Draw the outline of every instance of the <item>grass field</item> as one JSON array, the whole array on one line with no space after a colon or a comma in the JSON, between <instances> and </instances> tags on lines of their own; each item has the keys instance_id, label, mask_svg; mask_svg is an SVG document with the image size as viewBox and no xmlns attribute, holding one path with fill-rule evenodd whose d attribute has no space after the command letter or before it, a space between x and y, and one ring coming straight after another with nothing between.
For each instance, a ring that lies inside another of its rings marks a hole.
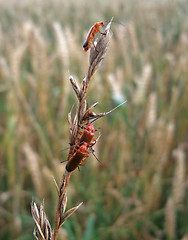
<instances>
[{"instance_id":1,"label":"grass field","mask_svg":"<svg viewBox=\"0 0 188 240\"><path fill-rule=\"evenodd\" d=\"M88 54L83 51L82 45L88 30L96 21L109 20L114 16L114 20L123 24L113 24L111 42L104 61L91 82L88 92L88 105L98 101L95 112L108 111L126 99L127 103L106 117L98 120L94 125L102 135L95 147L96 155L104 164L102 168L92 155L87 159L86 166L73 173L68 188L68 209L82 202L82 206L65 222L59 234L59 239L80 240L188 240L188 70L188 9L186 0L156 0L148 1L140 0L88 1L84 0L76 1L51 0L41 1L34 0L6 1L0 0L0 240L27 240L34 239L32 234L34 226L30 206L32 199L39 204L43 201L48 218L53 227L57 198L56 190L52 177L53 175L59 183L66 164L59 162L66 159L68 152L62 150L69 146L69 128L67 116L73 106L73 113L76 108L76 99L69 80L69 72L80 83L84 77L88 67Z\"/></svg>"}]
</instances>

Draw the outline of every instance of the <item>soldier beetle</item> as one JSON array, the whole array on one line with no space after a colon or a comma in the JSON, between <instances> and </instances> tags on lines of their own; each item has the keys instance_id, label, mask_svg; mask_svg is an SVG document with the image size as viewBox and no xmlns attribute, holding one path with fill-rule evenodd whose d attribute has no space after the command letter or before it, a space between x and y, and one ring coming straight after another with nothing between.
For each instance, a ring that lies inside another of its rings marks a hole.
<instances>
[{"instance_id":1,"label":"soldier beetle","mask_svg":"<svg viewBox=\"0 0 188 240\"><path fill-rule=\"evenodd\" d=\"M85 163L83 161L84 158L88 157L88 144L85 142L84 141L81 145L77 145L75 146L73 155L70 155L70 157L66 165L66 169L68 172L72 172L73 171L81 164L81 165L85 165Z\"/></svg>"},{"instance_id":2,"label":"soldier beetle","mask_svg":"<svg viewBox=\"0 0 188 240\"><path fill-rule=\"evenodd\" d=\"M88 51L91 47L92 43L95 48L94 42L93 41L97 33L99 33L103 35L106 35L105 31L104 33L100 31L100 26L104 27L108 21L101 21L103 22L98 22L93 25L90 29L88 33L85 41L83 45L83 47L84 51ZM113 23L117 23L125 27L125 25L121 23L113 21ZM113 19L112 17L111 21L111 23Z\"/></svg>"},{"instance_id":3,"label":"soldier beetle","mask_svg":"<svg viewBox=\"0 0 188 240\"><path fill-rule=\"evenodd\" d=\"M86 127L83 132L78 140L79 143L85 142L88 143L89 146L93 146L94 144L96 141L93 137L94 137L94 132L96 131L92 123L88 123ZM91 143L92 139L94 142L94 143Z\"/></svg>"},{"instance_id":4,"label":"soldier beetle","mask_svg":"<svg viewBox=\"0 0 188 240\"><path fill-rule=\"evenodd\" d=\"M94 139L94 132L97 131L94 127L92 123L88 123L86 127L87 128L83 127L84 129L83 134L82 132L80 138L78 138L78 143L81 144L82 142L86 142L88 145L88 147L90 151L96 159L98 161L101 163L100 161L94 153L95 152L93 148L92 148L94 145L98 140L100 136L99 136L97 140Z\"/></svg>"},{"instance_id":5,"label":"soldier beetle","mask_svg":"<svg viewBox=\"0 0 188 240\"><path fill-rule=\"evenodd\" d=\"M92 44L92 42L94 46L95 47L94 43L93 42L93 39L94 39L96 34L99 33L104 35L107 33L102 33L100 30L100 26L105 26L105 23L103 22L98 22L94 24L90 29L88 33L85 41L83 45L83 49L86 51L88 51Z\"/></svg>"}]
</instances>

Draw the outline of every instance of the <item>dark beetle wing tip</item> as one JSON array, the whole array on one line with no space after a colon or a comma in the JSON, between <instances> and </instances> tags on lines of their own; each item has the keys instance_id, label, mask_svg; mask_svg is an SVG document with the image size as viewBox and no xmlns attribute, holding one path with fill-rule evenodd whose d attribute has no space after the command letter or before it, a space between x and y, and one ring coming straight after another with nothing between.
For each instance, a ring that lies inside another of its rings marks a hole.
<instances>
[{"instance_id":1,"label":"dark beetle wing tip","mask_svg":"<svg viewBox=\"0 0 188 240\"><path fill-rule=\"evenodd\" d=\"M88 42L86 41L83 45L84 50L86 47L87 49Z\"/></svg>"}]
</instances>

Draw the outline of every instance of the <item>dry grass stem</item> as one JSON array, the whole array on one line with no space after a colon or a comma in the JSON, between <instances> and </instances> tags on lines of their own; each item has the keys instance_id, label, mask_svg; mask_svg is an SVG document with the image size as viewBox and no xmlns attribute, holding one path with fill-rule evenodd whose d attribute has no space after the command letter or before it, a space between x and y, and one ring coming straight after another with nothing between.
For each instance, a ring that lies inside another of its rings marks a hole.
<instances>
[{"instance_id":1,"label":"dry grass stem","mask_svg":"<svg viewBox=\"0 0 188 240\"><path fill-rule=\"evenodd\" d=\"M81 87L72 76L68 76L73 89L76 94L79 103L77 111L73 120L72 119L72 111L68 114L68 118L70 133L70 146L69 153L67 158L68 162L73 153L75 142L79 134L79 130L83 123L92 119L96 120L97 119L110 113L116 109L117 107L110 111L105 113L95 114L97 113L92 112L93 108L98 104L94 103L91 107L87 108L86 96L89 84L100 63L101 63L104 58L106 52L110 41L110 37L109 33L111 24L111 22L109 22L105 29L105 34L100 36L96 41L96 46L90 48L90 56L88 72L82 82ZM55 217L55 224L53 232L45 214L43 205L41 204L39 212L36 205L33 201L31 209L32 213L35 223L36 227L34 233L36 239L44 240L51 239L56 240L58 236L59 229L63 224L82 204L82 203L70 209L66 213L65 211L67 203L67 195L66 191L68 186L72 170L70 172L65 169L60 185L58 186L54 178L53 180L55 184L58 195L58 200L56 212ZM65 42L65 39L59 25L57 23L53 25L56 31L59 47L62 58L63 58L63 55L67 55L63 46L62 42ZM63 60L64 65L67 65L67 60L65 63Z\"/></svg>"},{"instance_id":2,"label":"dry grass stem","mask_svg":"<svg viewBox=\"0 0 188 240\"><path fill-rule=\"evenodd\" d=\"M149 63L145 65L143 69L141 77L137 80L137 90L135 94L135 98L134 100L135 104L139 104L138 105L144 101L145 99L146 94L149 86L150 80L151 82L152 70L152 65Z\"/></svg>"},{"instance_id":3,"label":"dry grass stem","mask_svg":"<svg viewBox=\"0 0 188 240\"><path fill-rule=\"evenodd\" d=\"M175 207L174 202L172 197L170 196L167 202L165 210L165 223L166 231L168 235L169 239L176 239L175 234L176 224Z\"/></svg>"},{"instance_id":4,"label":"dry grass stem","mask_svg":"<svg viewBox=\"0 0 188 240\"><path fill-rule=\"evenodd\" d=\"M26 142L25 144L24 142L22 149L23 147L23 152L25 155L26 159L28 163L29 169L31 173L34 185L38 195L39 195L41 198L44 193L45 189L43 187L40 171L39 162L39 157L33 150L30 145Z\"/></svg>"},{"instance_id":5,"label":"dry grass stem","mask_svg":"<svg viewBox=\"0 0 188 240\"><path fill-rule=\"evenodd\" d=\"M184 150L180 147L179 147L173 151L173 154L176 159L177 164L174 175L173 182L173 196L174 202L175 204L179 204L182 203L185 195L185 190L186 174L185 170L186 168L186 159Z\"/></svg>"}]
</instances>

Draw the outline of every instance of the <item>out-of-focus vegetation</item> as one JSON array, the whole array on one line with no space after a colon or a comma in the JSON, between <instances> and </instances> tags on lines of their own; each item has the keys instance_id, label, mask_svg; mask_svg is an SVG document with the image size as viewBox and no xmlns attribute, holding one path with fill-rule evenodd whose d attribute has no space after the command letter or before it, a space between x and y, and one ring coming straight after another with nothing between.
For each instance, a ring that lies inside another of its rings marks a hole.
<instances>
[{"instance_id":1,"label":"out-of-focus vegetation","mask_svg":"<svg viewBox=\"0 0 188 240\"><path fill-rule=\"evenodd\" d=\"M0 0L0 7L0 206L0 239L6 240L10 239L25 240L33 239L32 233L34 225L30 212L30 204L33 198L39 203L44 199L46 211L53 226L57 197L52 175L59 181L65 166L59 162L66 159L67 151L60 151L67 147L69 142L69 133L67 115L76 100L68 79L69 71L78 81L83 78L88 66L88 54L83 52L82 45L87 31L96 21L107 20L114 16L114 21L123 23L126 27L114 23L112 30L112 40L105 60L91 83L88 95L89 104L99 101L96 112L108 111L126 98L129 102L109 116L99 120L95 123L102 135L95 148L97 156L104 164L103 169L92 156L87 161L86 166L73 173L68 194L68 204L69 208L83 201L83 205L65 224L60 234L60 239L107 240L113 239L150 240L158 239L167 240L179 239L188 240L188 196L187 192L188 182L187 174L188 144L188 9L186 0L168 1L127 1L120 0L114 1L61 1L56 0L38 1L34 0L8 1Z\"/></svg>"}]
</instances>

